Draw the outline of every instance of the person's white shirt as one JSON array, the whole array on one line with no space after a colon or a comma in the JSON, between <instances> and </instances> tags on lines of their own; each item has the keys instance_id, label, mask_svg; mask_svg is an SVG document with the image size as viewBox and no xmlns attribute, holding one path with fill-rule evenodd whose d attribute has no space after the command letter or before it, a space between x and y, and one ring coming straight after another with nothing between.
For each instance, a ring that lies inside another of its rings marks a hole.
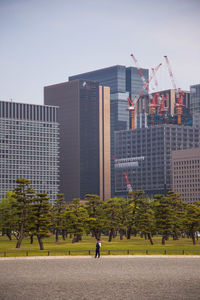
<instances>
[{"instance_id":1,"label":"person's white shirt","mask_svg":"<svg viewBox=\"0 0 200 300\"><path fill-rule=\"evenodd\" d=\"M101 242L98 242L99 246L100 248L101 246Z\"/></svg>"}]
</instances>

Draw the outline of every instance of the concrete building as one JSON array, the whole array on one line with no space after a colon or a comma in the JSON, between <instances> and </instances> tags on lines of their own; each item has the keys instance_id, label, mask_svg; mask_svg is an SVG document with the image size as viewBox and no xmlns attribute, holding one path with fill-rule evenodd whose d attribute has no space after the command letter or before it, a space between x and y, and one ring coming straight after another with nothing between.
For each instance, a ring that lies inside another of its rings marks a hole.
<instances>
[{"instance_id":1,"label":"concrete building","mask_svg":"<svg viewBox=\"0 0 200 300\"><path fill-rule=\"evenodd\" d=\"M125 178L123 172L125 171L134 190L143 190L150 196L161 193L163 194L172 189L171 162L171 150L178 150L199 147L200 141L199 128L197 127L180 125L158 125L147 128L115 132L115 194L119 196L126 196L127 191Z\"/></svg>"},{"instance_id":2,"label":"concrete building","mask_svg":"<svg viewBox=\"0 0 200 300\"><path fill-rule=\"evenodd\" d=\"M114 161L112 158L114 154L114 132L116 131L129 129L129 112L126 110L128 106L128 97L134 98L142 89L144 84L140 77L136 68L132 67L127 67L120 65L110 67L101 69L69 77L69 80L82 79L96 81L103 85L110 86L110 115L111 137L111 195L114 196L115 187L114 170ZM149 69L141 69L146 80L148 80L149 76ZM144 94L147 92L145 90ZM140 122L137 123L140 124Z\"/></svg>"},{"instance_id":3,"label":"concrete building","mask_svg":"<svg viewBox=\"0 0 200 300\"><path fill-rule=\"evenodd\" d=\"M58 118L60 125L60 192L64 193L66 201L69 202L74 198L79 198L84 199L85 194L96 194L100 195L101 199L106 199L110 197L110 91L109 87L100 86L99 83L86 80L76 80L44 87L44 103L50 105L59 105Z\"/></svg>"},{"instance_id":4,"label":"concrete building","mask_svg":"<svg viewBox=\"0 0 200 300\"><path fill-rule=\"evenodd\" d=\"M58 107L9 102L5 101L0 101L0 200L6 196L6 192L12 190L16 187L16 179L21 178L28 178L31 182L31 186L37 193L44 192L48 194L51 201L55 200L59 189L59 125L57 119L57 113Z\"/></svg>"},{"instance_id":5,"label":"concrete building","mask_svg":"<svg viewBox=\"0 0 200 300\"><path fill-rule=\"evenodd\" d=\"M191 105L191 112L192 114L196 113L200 113L200 84L195 84L197 85L192 85L190 88L190 93L191 101L190 99Z\"/></svg>"},{"instance_id":6,"label":"concrete building","mask_svg":"<svg viewBox=\"0 0 200 300\"><path fill-rule=\"evenodd\" d=\"M200 201L200 148L195 148L191 149L181 150L176 151L172 151L172 174L173 182L172 186L173 190L179 193L181 197L182 201L189 203L193 203L196 201Z\"/></svg>"}]
</instances>

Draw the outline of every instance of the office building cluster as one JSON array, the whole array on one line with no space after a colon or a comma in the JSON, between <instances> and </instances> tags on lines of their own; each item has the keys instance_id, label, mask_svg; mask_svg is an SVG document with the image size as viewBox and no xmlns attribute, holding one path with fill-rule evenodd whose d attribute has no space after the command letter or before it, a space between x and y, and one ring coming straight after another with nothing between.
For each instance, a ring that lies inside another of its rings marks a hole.
<instances>
[{"instance_id":1,"label":"office building cluster","mask_svg":"<svg viewBox=\"0 0 200 300\"><path fill-rule=\"evenodd\" d=\"M70 202L75 198L84 199L86 194L98 194L103 200L116 196L128 197L129 190L144 190L147 195L152 196L159 193L165 194L172 189L179 193L183 201L192 203L200 199L200 153L200 84L191 86L190 91L181 92L175 89L171 89L150 94L144 83L149 81L149 70L135 68L118 65L69 77L68 81L44 87L44 105L24 104L0 100L0 199L6 196L6 191L16 188L16 178L28 178L36 192L47 192L51 202L55 201L57 193L64 193L66 202Z\"/></svg>"}]
</instances>

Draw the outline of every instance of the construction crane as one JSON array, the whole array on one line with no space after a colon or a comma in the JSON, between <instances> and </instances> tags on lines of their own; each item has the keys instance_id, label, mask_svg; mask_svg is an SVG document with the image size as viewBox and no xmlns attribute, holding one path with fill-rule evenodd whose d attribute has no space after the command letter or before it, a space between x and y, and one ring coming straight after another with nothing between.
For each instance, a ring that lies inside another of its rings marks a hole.
<instances>
[{"instance_id":1,"label":"construction crane","mask_svg":"<svg viewBox=\"0 0 200 300\"><path fill-rule=\"evenodd\" d=\"M132 57L135 63L136 67L141 79L142 80L144 85L146 84L146 79L145 79L143 74L141 70L141 68L137 60L133 54L129 55ZM146 89L149 94L149 85L147 85L145 89Z\"/></svg>"},{"instance_id":2,"label":"construction crane","mask_svg":"<svg viewBox=\"0 0 200 300\"><path fill-rule=\"evenodd\" d=\"M134 61L138 72L142 81L143 81L145 88L148 93L149 98L150 102L149 107L150 105L150 113L152 120L152 124L154 121L154 117L156 109L159 105L159 95L160 94L156 93L153 98L152 94L149 94L149 84L147 84L146 79L145 79L143 74L141 70L141 68L137 60L133 54L131 54L131 58L132 57ZM152 72L151 79L155 78L155 86L157 87L158 85L156 77L156 69L152 68ZM132 105L131 108L131 119L134 118L135 120L135 112L132 108ZM149 81L150 83L150 80ZM132 124L132 121L131 122Z\"/></svg>"},{"instance_id":3,"label":"construction crane","mask_svg":"<svg viewBox=\"0 0 200 300\"><path fill-rule=\"evenodd\" d=\"M144 77L142 74L143 78L142 80L144 83L144 85L142 89L139 93L135 98L134 100L130 100L132 99L128 98L128 106L127 110L129 110L131 115L131 129L134 130L135 128L135 107L139 99L145 90L149 91L149 84L155 75L162 64L161 62L154 70L155 70L154 73L152 73L149 79L149 80L146 81L144 78ZM136 68L140 69L139 66ZM131 55L133 57L134 57L132 53ZM152 96L151 94L150 98ZM140 71L139 74L141 73Z\"/></svg>"},{"instance_id":4,"label":"construction crane","mask_svg":"<svg viewBox=\"0 0 200 300\"><path fill-rule=\"evenodd\" d=\"M160 98L159 113L163 115L164 113L165 115L168 111L168 107L165 105L167 100L167 96L163 94L162 95L161 93Z\"/></svg>"},{"instance_id":5,"label":"construction crane","mask_svg":"<svg viewBox=\"0 0 200 300\"><path fill-rule=\"evenodd\" d=\"M123 172L125 177L127 188L128 193L131 193L131 198L133 199L134 198L133 189L130 183L127 175L125 171Z\"/></svg>"},{"instance_id":6,"label":"construction crane","mask_svg":"<svg viewBox=\"0 0 200 300\"><path fill-rule=\"evenodd\" d=\"M125 110L128 110L130 112L131 122L131 129L134 130L135 128L135 106L132 100L128 97L128 108Z\"/></svg>"},{"instance_id":7,"label":"construction crane","mask_svg":"<svg viewBox=\"0 0 200 300\"><path fill-rule=\"evenodd\" d=\"M181 121L182 114L182 110L184 98L184 92L179 88L178 90L177 88L172 71L168 57L165 54L164 58L165 58L169 73L176 96L176 101L177 117L177 122L180 126L182 123L182 119Z\"/></svg>"}]
</instances>

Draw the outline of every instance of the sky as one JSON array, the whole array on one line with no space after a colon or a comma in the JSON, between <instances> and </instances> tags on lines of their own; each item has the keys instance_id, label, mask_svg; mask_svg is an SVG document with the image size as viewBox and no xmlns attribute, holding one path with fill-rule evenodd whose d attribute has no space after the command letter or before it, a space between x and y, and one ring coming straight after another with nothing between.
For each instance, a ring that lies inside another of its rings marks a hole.
<instances>
[{"instance_id":1,"label":"sky","mask_svg":"<svg viewBox=\"0 0 200 300\"><path fill-rule=\"evenodd\" d=\"M200 0L64 0L0 0L0 100L23 102L37 104L43 104L43 90L44 86L67 81L69 76L115 65L135 66L130 54L133 53L137 59L141 67L150 69L156 66L161 62L162 66L157 73L158 90L172 88L172 83L163 56L167 55L169 59L177 87L188 91L191 85L200 83Z\"/></svg>"}]
</instances>

